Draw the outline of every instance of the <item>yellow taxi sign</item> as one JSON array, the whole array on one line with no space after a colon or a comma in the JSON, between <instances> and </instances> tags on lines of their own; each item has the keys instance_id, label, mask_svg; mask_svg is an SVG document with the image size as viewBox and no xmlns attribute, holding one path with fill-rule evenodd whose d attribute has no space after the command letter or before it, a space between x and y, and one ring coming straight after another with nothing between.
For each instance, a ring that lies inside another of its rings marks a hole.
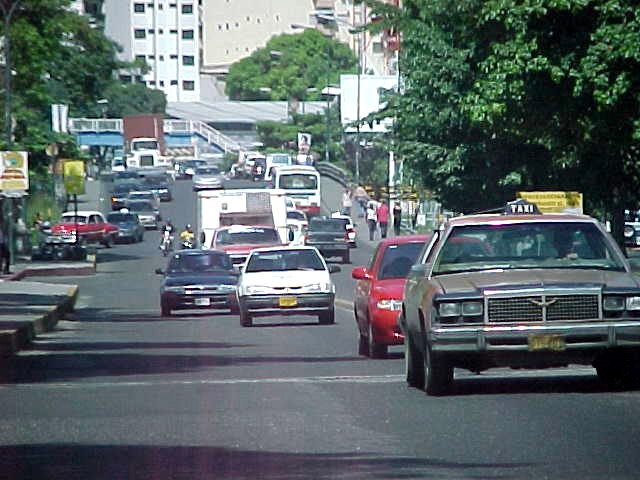
<instances>
[{"instance_id":1,"label":"yellow taxi sign","mask_svg":"<svg viewBox=\"0 0 640 480\"><path fill-rule=\"evenodd\" d=\"M558 213L583 214L583 197L582 193L571 191L522 191L517 193L517 198L536 204L542 213Z\"/></svg>"}]
</instances>

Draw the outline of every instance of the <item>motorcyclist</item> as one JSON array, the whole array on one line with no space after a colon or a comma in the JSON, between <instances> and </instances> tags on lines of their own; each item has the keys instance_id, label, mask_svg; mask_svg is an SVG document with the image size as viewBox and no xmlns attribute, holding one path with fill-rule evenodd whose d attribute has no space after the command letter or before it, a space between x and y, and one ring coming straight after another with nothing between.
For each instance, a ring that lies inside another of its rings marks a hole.
<instances>
[{"instance_id":1,"label":"motorcyclist","mask_svg":"<svg viewBox=\"0 0 640 480\"><path fill-rule=\"evenodd\" d=\"M191 224L187 224L184 230L180 233L179 237L180 241L183 246L190 245L190 249L193 245L195 237Z\"/></svg>"},{"instance_id":2,"label":"motorcyclist","mask_svg":"<svg viewBox=\"0 0 640 480\"><path fill-rule=\"evenodd\" d=\"M175 228L172 223L170 218L168 218L165 224L161 230L160 241L160 248L162 248L164 241L167 236L170 240L174 234Z\"/></svg>"}]
</instances>

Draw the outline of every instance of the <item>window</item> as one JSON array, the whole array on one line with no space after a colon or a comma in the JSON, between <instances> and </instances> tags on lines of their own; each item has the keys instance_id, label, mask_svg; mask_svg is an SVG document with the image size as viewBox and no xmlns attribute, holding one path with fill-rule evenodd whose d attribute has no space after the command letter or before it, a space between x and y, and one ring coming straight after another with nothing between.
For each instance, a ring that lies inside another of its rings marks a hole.
<instances>
[{"instance_id":1,"label":"window","mask_svg":"<svg viewBox=\"0 0 640 480\"><path fill-rule=\"evenodd\" d=\"M192 30L183 30L182 33L182 39L194 39L194 31Z\"/></svg>"},{"instance_id":2,"label":"window","mask_svg":"<svg viewBox=\"0 0 640 480\"><path fill-rule=\"evenodd\" d=\"M175 54L171 54L173 55L170 55L170 59L174 60L178 58L179 57Z\"/></svg>"},{"instance_id":3,"label":"window","mask_svg":"<svg viewBox=\"0 0 640 480\"><path fill-rule=\"evenodd\" d=\"M144 55L136 55L136 60L144 62L146 60L146 56Z\"/></svg>"},{"instance_id":4,"label":"window","mask_svg":"<svg viewBox=\"0 0 640 480\"><path fill-rule=\"evenodd\" d=\"M154 34L155 32L155 30L153 29L148 29L148 33L150 34Z\"/></svg>"},{"instance_id":5,"label":"window","mask_svg":"<svg viewBox=\"0 0 640 480\"><path fill-rule=\"evenodd\" d=\"M171 80L170 83L170 85L176 85L178 84L177 80Z\"/></svg>"},{"instance_id":6,"label":"window","mask_svg":"<svg viewBox=\"0 0 640 480\"><path fill-rule=\"evenodd\" d=\"M134 3L134 13L144 13L145 11L145 5L142 3Z\"/></svg>"},{"instance_id":7,"label":"window","mask_svg":"<svg viewBox=\"0 0 640 480\"><path fill-rule=\"evenodd\" d=\"M177 30L175 29L171 29L170 32L172 34L177 34Z\"/></svg>"},{"instance_id":8,"label":"window","mask_svg":"<svg viewBox=\"0 0 640 480\"><path fill-rule=\"evenodd\" d=\"M159 59L160 61L164 61L164 55L159 55Z\"/></svg>"},{"instance_id":9,"label":"window","mask_svg":"<svg viewBox=\"0 0 640 480\"><path fill-rule=\"evenodd\" d=\"M229 31L230 27L229 23L226 23L225 25L227 31L228 29Z\"/></svg>"},{"instance_id":10,"label":"window","mask_svg":"<svg viewBox=\"0 0 640 480\"><path fill-rule=\"evenodd\" d=\"M161 34L165 33L164 32L162 28L160 28L159 30L158 28L158 33Z\"/></svg>"},{"instance_id":11,"label":"window","mask_svg":"<svg viewBox=\"0 0 640 480\"><path fill-rule=\"evenodd\" d=\"M184 4L181 6L181 10L182 14L192 14L193 12L193 5L191 4Z\"/></svg>"},{"instance_id":12,"label":"window","mask_svg":"<svg viewBox=\"0 0 640 480\"><path fill-rule=\"evenodd\" d=\"M146 31L143 29L135 29L134 34L134 38L138 39L142 39L146 38Z\"/></svg>"},{"instance_id":13,"label":"window","mask_svg":"<svg viewBox=\"0 0 640 480\"><path fill-rule=\"evenodd\" d=\"M148 55L148 59L151 60L155 60L155 55Z\"/></svg>"},{"instance_id":14,"label":"window","mask_svg":"<svg viewBox=\"0 0 640 480\"><path fill-rule=\"evenodd\" d=\"M185 66L192 66L196 63L195 62L194 56L192 56L186 55L182 57L182 64Z\"/></svg>"},{"instance_id":15,"label":"window","mask_svg":"<svg viewBox=\"0 0 640 480\"><path fill-rule=\"evenodd\" d=\"M159 83L160 87L164 87L165 86L165 82L163 80L159 81Z\"/></svg>"},{"instance_id":16,"label":"window","mask_svg":"<svg viewBox=\"0 0 640 480\"><path fill-rule=\"evenodd\" d=\"M156 84L156 82L154 81L150 81L147 83L151 86L155 86Z\"/></svg>"},{"instance_id":17,"label":"window","mask_svg":"<svg viewBox=\"0 0 640 480\"><path fill-rule=\"evenodd\" d=\"M183 90L188 91L193 91L195 88L195 82L193 81L189 81L185 80L184 82L183 80Z\"/></svg>"}]
</instances>

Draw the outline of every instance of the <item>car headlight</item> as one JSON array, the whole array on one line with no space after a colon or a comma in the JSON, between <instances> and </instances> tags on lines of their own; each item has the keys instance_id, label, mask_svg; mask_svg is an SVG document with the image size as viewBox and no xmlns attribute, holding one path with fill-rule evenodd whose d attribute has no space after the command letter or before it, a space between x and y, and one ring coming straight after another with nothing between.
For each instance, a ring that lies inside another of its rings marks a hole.
<instances>
[{"instance_id":1,"label":"car headlight","mask_svg":"<svg viewBox=\"0 0 640 480\"><path fill-rule=\"evenodd\" d=\"M640 309L640 297L633 296L635 297L627 297L626 300L626 310L631 311L639 311Z\"/></svg>"},{"instance_id":2,"label":"car headlight","mask_svg":"<svg viewBox=\"0 0 640 480\"><path fill-rule=\"evenodd\" d=\"M438 311L441 317L473 316L479 316L483 314L483 306L482 302L476 301L467 301L465 302L446 302L439 305Z\"/></svg>"},{"instance_id":3,"label":"car headlight","mask_svg":"<svg viewBox=\"0 0 640 480\"><path fill-rule=\"evenodd\" d=\"M218 290L222 292L226 292L230 293L235 291L236 289L236 285L219 285L218 288Z\"/></svg>"},{"instance_id":4,"label":"car headlight","mask_svg":"<svg viewBox=\"0 0 640 480\"><path fill-rule=\"evenodd\" d=\"M624 227L624 235L626 238L630 238L634 236L635 232L635 229L632 227L628 225Z\"/></svg>"},{"instance_id":5,"label":"car headlight","mask_svg":"<svg viewBox=\"0 0 640 480\"><path fill-rule=\"evenodd\" d=\"M320 282L321 283L317 283L306 285L302 288L307 292L328 292L332 291L332 284L327 282L324 283Z\"/></svg>"},{"instance_id":6,"label":"car headlight","mask_svg":"<svg viewBox=\"0 0 640 480\"><path fill-rule=\"evenodd\" d=\"M165 292L174 293L184 293L184 287L182 286L165 286L164 289Z\"/></svg>"},{"instance_id":7,"label":"car headlight","mask_svg":"<svg viewBox=\"0 0 640 480\"><path fill-rule=\"evenodd\" d=\"M250 286L246 286L244 290L246 294L250 295L255 294L262 294L269 293L273 290L271 288L267 286L252 285Z\"/></svg>"},{"instance_id":8,"label":"car headlight","mask_svg":"<svg viewBox=\"0 0 640 480\"><path fill-rule=\"evenodd\" d=\"M399 300L389 299L382 299L384 300L379 300L377 303L377 308L380 309L384 310L397 311L401 310L402 304L403 303Z\"/></svg>"},{"instance_id":9,"label":"car headlight","mask_svg":"<svg viewBox=\"0 0 640 480\"><path fill-rule=\"evenodd\" d=\"M623 311L625 308L625 297L621 296L604 296L603 299L603 309L609 311Z\"/></svg>"}]
</instances>

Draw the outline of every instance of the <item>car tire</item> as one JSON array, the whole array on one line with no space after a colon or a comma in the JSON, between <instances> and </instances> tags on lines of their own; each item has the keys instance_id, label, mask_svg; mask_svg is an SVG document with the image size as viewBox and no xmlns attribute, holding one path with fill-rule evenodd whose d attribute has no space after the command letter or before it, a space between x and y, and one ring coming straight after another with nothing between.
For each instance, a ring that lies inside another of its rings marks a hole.
<instances>
[{"instance_id":1,"label":"car tire","mask_svg":"<svg viewBox=\"0 0 640 480\"><path fill-rule=\"evenodd\" d=\"M372 324L368 321L368 345L369 357L375 359L383 359L387 357L388 349L387 345L384 345L376 342L374 337Z\"/></svg>"},{"instance_id":2,"label":"car tire","mask_svg":"<svg viewBox=\"0 0 640 480\"><path fill-rule=\"evenodd\" d=\"M243 327L249 327L253 326L253 320L251 316L245 309L241 308L239 310L240 325Z\"/></svg>"},{"instance_id":3,"label":"car tire","mask_svg":"<svg viewBox=\"0 0 640 480\"><path fill-rule=\"evenodd\" d=\"M106 236L102 243L102 245L106 248L111 248L112 244L112 240L111 236Z\"/></svg>"},{"instance_id":4,"label":"car tire","mask_svg":"<svg viewBox=\"0 0 640 480\"><path fill-rule=\"evenodd\" d=\"M451 386L453 379L453 367L448 363L443 355L432 352L428 345L426 345L424 358L425 370L425 391L427 395L435 396L439 396L447 394Z\"/></svg>"},{"instance_id":5,"label":"car tire","mask_svg":"<svg viewBox=\"0 0 640 480\"><path fill-rule=\"evenodd\" d=\"M325 312L323 312L318 316L319 318L319 323L323 325L334 324L335 322L335 311L333 307L331 307L331 309Z\"/></svg>"},{"instance_id":6,"label":"car tire","mask_svg":"<svg viewBox=\"0 0 640 480\"><path fill-rule=\"evenodd\" d=\"M425 388L425 372L424 361L421 352L415 347L414 343L408 335L405 338L404 346L405 356L405 373L408 386L422 390Z\"/></svg>"},{"instance_id":7,"label":"car tire","mask_svg":"<svg viewBox=\"0 0 640 480\"><path fill-rule=\"evenodd\" d=\"M171 315L171 309L168 303L169 302L161 301L161 315L164 317L170 317Z\"/></svg>"},{"instance_id":8,"label":"car tire","mask_svg":"<svg viewBox=\"0 0 640 480\"><path fill-rule=\"evenodd\" d=\"M238 301L234 301L230 304L229 311L230 309L230 314L235 315L239 314L240 310L239 306L237 302Z\"/></svg>"},{"instance_id":9,"label":"car tire","mask_svg":"<svg viewBox=\"0 0 640 480\"><path fill-rule=\"evenodd\" d=\"M368 356L369 354L368 338L361 333L359 335L358 354L364 356Z\"/></svg>"},{"instance_id":10,"label":"car tire","mask_svg":"<svg viewBox=\"0 0 640 480\"><path fill-rule=\"evenodd\" d=\"M640 368L638 365L638 354L634 352L614 352L603 354L594 362L598 378L602 383L609 387L618 388L633 388L638 386L640 378Z\"/></svg>"}]
</instances>

